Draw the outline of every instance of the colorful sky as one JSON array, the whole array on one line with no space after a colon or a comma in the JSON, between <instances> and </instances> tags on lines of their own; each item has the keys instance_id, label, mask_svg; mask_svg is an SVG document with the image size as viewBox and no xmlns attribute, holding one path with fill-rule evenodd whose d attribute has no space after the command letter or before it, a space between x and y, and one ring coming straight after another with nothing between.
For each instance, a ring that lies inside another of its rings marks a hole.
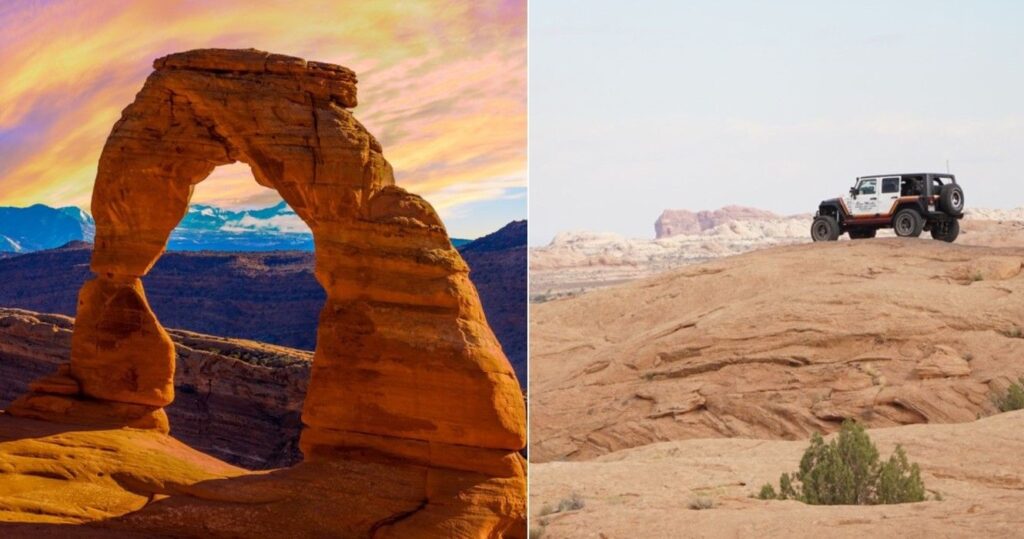
<instances>
[{"instance_id":1,"label":"colorful sky","mask_svg":"<svg viewBox=\"0 0 1024 539\"><path fill-rule=\"evenodd\" d=\"M36 203L88 207L99 155L109 130L150 73L153 59L172 52L205 47L254 48L344 65L358 72L360 105L354 113L380 139L400 185L425 197L439 210L453 236L478 237L526 214L526 1L514 0L449 2L444 0L346 1L102 1L8 1L0 4L0 205L26 206ZM220 167L197 188L193 202L230 207L256 207L277 202L276 193L256 185L247 166L239 164Z\"/></svg>"}]
</instances>

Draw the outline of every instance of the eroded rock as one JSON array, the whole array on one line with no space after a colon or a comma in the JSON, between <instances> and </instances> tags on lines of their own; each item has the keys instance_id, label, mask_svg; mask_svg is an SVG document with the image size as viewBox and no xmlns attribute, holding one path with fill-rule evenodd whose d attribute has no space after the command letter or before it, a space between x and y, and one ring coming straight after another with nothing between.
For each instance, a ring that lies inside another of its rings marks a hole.
<instances>
[{"instance_id":1,"label":"eroded rock","mask_svg":"<svg viewBox=\"0 0 1024 539\"><path fill-rule=\"evenodd\" d=\"M518 383L484 316L465 263L452 246L438 215L425 200L398 187L378 141L347 110L356 104L355 75L345 68L252 50L196 50L157 59L145 85L115 125L101 155L92 203L97 232L91 267L97 277L82 288L69 372L80 391L69 395L65 383L36 385L36 391L11 405L10 413L61 422L84 423L79 410L98 424L144 426L136 422L138 407L158 415L173 398L173 345L149 309L140 281L164 250L170 232L184 216L194 187L220 165L238 161L248 163L258 183L275 189L312 229L316 248L316 276L328 295L318 327L318 344L303 414L302 449L308 461L380 454L417 465L453 469L512 479L517 486L526 475L519 451L525 444L525 409ZM513 502L503 519L521 519ZM439 494L439 508L458 492ZM481 531L498 525L489 520L475 525ZM520 499L524 493L512 491L504 495ZM43 392L59 385L59 393Z\"/></svg>"}]
</instances>

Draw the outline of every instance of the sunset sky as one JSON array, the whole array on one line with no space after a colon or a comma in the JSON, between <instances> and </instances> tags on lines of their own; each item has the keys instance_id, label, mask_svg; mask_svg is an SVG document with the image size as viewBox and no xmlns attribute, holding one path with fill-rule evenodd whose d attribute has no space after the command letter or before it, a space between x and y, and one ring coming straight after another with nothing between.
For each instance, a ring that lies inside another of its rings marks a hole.
<instances>
[{"instance_id":1,"label":"sunset sky","mask_svg":"<svg viewBox=\"0 0 1024 539\"><path fill-rule=\"evenodd\" d=\"M99 154L112 126L150 73L153 59L172 52L207 47L254 48L347 66L359 73L359 104L355 115L380 139L400 185L427 198L440 211L453 237L478 237L526 214L526 0L446 2L441 0L284 2L202 1L16 1L0 3L0 206L24 206L36 203L88 207ZM211 177L198 186L193 202L237 208L269 205L279 200L274 192L256 185L246 165L236 164L218 168Z\"/></svg>"}]
</instances>

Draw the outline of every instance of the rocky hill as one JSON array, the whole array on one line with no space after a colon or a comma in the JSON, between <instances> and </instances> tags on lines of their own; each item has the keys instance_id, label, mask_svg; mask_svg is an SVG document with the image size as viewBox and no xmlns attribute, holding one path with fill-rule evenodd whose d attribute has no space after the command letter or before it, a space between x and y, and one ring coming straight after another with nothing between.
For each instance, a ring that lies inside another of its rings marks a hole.
<instances>
[{"instance_id":1,"label":"rocky hill","mask_svg":"<svg viewBox=\"0 0 1024 539\"><path fill-rule=\"evenodd\" d=\"M780 216L763 210L731 206L714 211L690 212L682 210L666 210L658 222L679 222L671 235L660 233L657 239L627 238L616 234L592 232L567 232L557 235L549 245L532 248L530 254L531 282L531 298L535 301L544 301L653 275L690 264L725 256L730 256L761 248L810 242L809 229L811 219L810 215ZM957 243L979 245L1024 244L1024 207L1013 210L968 209ZM878 237L895 237L891 230L881 230Z\"/></svg>"},{"instance_id":2,"label":"rocky hill","mask_svg":"<svg viewBox=\"0 0 1024 539\"><path fill-rule=\"evenodd\" d=\"M723 258L571 298L531 306L531 458L537 461L589 459L618 450L669 440L726 437L803 440L815 431L833 431L844 418L855 418L872 427L969 421L995 413L991 395L1024 374L1024 242L1015 247L985 247L896 238L776 247Z\"/></svg>"},{"instance_id":3,"label":"rocky hill","mask_svg":"<svg viewBox=\"0 0 1024 539\"><path fill-rule=\"evenodd\" d=\"M246 339L307 350L315 348L317 321L326 296L313 275L314 254L310 252L203 252L165 252L144 282L149 302L164 326L231 338ZM524 387L526 378L526 221L517 221L490 235L460 248L471 269L471 279L477 287L490 323ZM91 243L73 242L57 249L0 258L0 306L74 316L79 288L92 275L89 269Z\"/></svg>"},{"instance_id":4,"label":"rocky hill","mask_svg":"<svg viewBox=\"0 0 1024 539\"><path fill-rule=\"evenodd\" d=\"M784 218L772 212L755 208L731 205L716 210L693 212L688 210L672 209L664 210L655 223L656 239L665 238L677 235L687 235L698 234L706 230L712 229L720 225L740 221L776 221Z\"/></svg>"}]
</instances>

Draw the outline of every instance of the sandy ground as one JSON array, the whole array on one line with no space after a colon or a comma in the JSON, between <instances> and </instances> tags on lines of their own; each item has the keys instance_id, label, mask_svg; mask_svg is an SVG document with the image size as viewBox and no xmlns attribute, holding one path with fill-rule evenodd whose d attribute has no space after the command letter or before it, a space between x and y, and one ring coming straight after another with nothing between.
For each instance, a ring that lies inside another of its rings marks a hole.
<instances>
[{"instance_id":1,"label":"sandy ground","mask_svg":"<svg viewBox=\"0 0 1024 539\"><path fill-rule=\"evenodd\" d=\"M881 506L811 506L793 501L763 501L751 498L766 481L777 484L780 473L795 471L807 442L745 439L705 439L658 443L612 453L589 461L534 464L531 470L530 502L531 526L545 538L584 537L618 538L657 537L1024 537L1024 415L1024 410L962 424L905 426L868 431L885 458L900 443L912 461L918 463L930 498L942 498L919 503ZM574 492L584 500L583 509L542 515ZM710 498L714 507L704 510L689 509L690 502L699 497Z\"/></svg>"}]
</instances>

